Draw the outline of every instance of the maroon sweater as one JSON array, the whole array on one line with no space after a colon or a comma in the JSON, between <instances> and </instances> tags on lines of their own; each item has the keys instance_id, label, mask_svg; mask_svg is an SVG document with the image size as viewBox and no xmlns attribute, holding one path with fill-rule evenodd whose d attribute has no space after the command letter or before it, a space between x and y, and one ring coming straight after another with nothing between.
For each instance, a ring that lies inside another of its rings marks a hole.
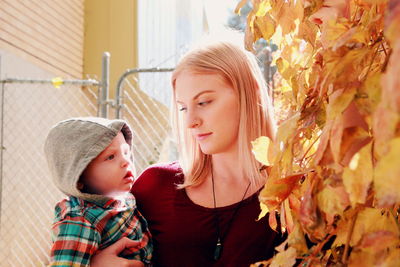
<instances>
[{"instance_id":1,"label":"maroon sweater","mask_svg":"<svg viewBox=\"0 0 400 267\"><path fill-rule=\"evenodd\" d=\"M242 201L233 221L229 228L229 223L236 208L239 203L214 209L201 206L192 202L184 190L177 189L176 184L181 183L184 178L178 163L151 166L142 173L134 185L132 191L136 198L138 208L147 220L153 237L154 245L153 261L155 266L183 266L187 267L194 266L248 266L252 263L270 258L274 252L274 247L280 238L268 225L267 216L256 222L260 211L257 193ZM217 241L217 229L214 211L218 211L223 246L222 255L218 261L213 260L214 249Z\"/></svg>"}]
</instances>

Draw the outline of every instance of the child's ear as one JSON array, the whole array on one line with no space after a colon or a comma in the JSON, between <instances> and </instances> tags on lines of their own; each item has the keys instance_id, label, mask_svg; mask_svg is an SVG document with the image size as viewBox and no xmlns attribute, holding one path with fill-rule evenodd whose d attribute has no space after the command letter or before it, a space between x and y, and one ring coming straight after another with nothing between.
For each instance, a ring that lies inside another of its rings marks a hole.
<instances>
[{"instance_id":1,"label":"child's ear","mask_svg":"<svg viewBox=\"0 0 400 267\"><path fill-rule=\"evenodd\" d=\"M84 184L83 183L78 181L77 184L77 190L78 188L81 192L83 190L84 186Z\"/></svg>"}]
</instances>

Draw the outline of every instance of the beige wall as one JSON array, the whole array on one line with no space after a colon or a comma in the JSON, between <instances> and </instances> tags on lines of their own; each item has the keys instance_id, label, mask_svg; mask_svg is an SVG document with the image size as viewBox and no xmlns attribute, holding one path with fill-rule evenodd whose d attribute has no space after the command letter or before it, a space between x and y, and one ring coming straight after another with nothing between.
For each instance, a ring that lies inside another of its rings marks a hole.
<instances>
[{"instance_id":1,"label":"beige wall","mask_svg":"<svg viewBox=\"0 0 400 267\"><path fill-rule=\"evenodd\" d=\"M137 66L137 26L136 24L137 0L85 0L85 37L84 60L84 74L96 74L99 80L101 77L101 58L104 51L108 51L111 55L110 74L110 96L113 97L116 84L119 77L127 68L133 68Z\"/></svg>"},{"instance_id":2,"label":"beige wall","mask_svg":"<svg viewBox=\"0 0 400 267\"><path fill-rule=\"evenodd\" d=\"M83 0L71 0L67 1L61 0L0 0L0 48L17 55L43 69L60 76L71 78L81 78L83 71L83 35L84 7Z\"/></svg>"}]
</instances>

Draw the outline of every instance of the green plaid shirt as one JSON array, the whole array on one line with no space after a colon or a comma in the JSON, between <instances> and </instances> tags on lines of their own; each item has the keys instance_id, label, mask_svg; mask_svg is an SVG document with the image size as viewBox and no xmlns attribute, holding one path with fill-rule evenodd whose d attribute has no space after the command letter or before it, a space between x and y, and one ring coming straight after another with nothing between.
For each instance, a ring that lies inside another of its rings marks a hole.
<instances>
[{"instance_id":1,"label":"green plaid shirt","mask_svg":"<svg viewBox=\"0 0 400 267\"><path fill-rule=\"evenodd\" d=\"M121 238L126 237L140 242L140 248L126 249L119 255L128 259L140 260L146 264L150 264L152 253L152 245L151 238L146 221L136 208L136 203L133 195L129 194L122 199L111 199L103 207L95 204L72 196L65 199L58 203L55 208L55 221L52 227L52 231L53 245L51 251L51 266L89 266L91 257L97 250L106 248Z\"/></svg>"}]
</instances>

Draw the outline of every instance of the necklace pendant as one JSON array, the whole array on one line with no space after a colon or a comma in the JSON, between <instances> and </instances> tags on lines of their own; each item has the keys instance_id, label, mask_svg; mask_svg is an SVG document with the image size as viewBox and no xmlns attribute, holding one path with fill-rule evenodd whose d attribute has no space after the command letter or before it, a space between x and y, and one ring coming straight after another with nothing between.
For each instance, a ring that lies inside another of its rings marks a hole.
<instances>
[{"instance_id":1,"label":"necklace pendant","mask_svg":"<svg viewBox=\"0 0 400 267\"><path fill-rule=\"evenodd\" d=\"M215 261L219 260L220 256L221 257L222 248L222 244L219 237L214 251L214 259Z\"/></svg>"}]
</instances>

